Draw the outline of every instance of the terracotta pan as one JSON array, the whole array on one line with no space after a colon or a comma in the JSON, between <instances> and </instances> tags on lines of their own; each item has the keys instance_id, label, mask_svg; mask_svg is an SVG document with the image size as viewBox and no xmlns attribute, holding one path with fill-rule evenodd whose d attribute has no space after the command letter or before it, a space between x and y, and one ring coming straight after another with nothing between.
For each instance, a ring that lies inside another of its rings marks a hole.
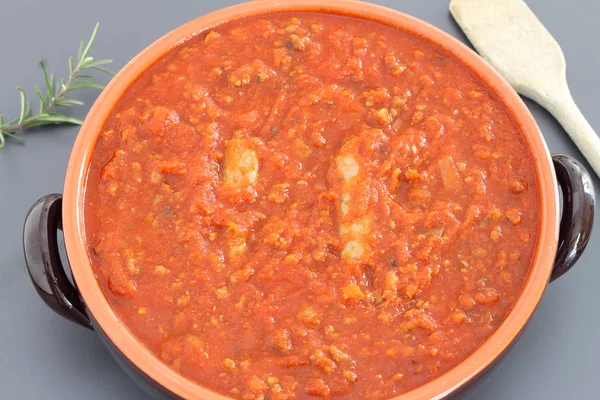
<instances>
[{"instance_id":1,"label":"terracotta pan","mask_svg":"<svg viewBox=\"0 0 600 400\"><path fill-rule=\"evenodd\" d=\"M454 368L436 379L401 396L396 399L438 399L447 397L464 388L495 362L517 337L532 315L549 281L563 274L573 265L587 244L593 222L594 194L590 177L581 164L565 155L551 157L536 122L520 98L504 79L474 52L444 32L418 19L381 6L349 0L288 2L268 0L251 2L220 10L196 19L172 31L148 47L126 65L101 94L88 115L73 148L66 175L62 205L60 195L48 195L33 206L25 222L24 245L26 260L32 280L41 297L58 313L84 326L95 329L128 373L156 397L198 399L221 399L225 398L179 375L159 360L137 340L115 313L104 296L92 270L86 248L83 218L83 206L87 173L99 131L116 103L138 77L173 47L208 29L239 18L282 11L312 11L347 15L377 21L397 28L432 43L462 62L483 79L504 104L521 127L535 164L540 195L540 225L536 252L522 292L507 317L493 335L474 353ZM63 228L69 263L76 286L70 283L60 262L56 240L57 230ZM563 192L562 222L559 215L558 182Z\"/></svg>"}]
</instances>

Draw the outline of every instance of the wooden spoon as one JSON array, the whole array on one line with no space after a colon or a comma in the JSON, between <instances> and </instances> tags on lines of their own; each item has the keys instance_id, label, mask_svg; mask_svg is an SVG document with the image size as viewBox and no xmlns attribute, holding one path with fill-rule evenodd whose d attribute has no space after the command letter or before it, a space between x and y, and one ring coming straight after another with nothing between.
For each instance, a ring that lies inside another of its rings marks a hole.
<instances>
[{"instance_id":1,"label":"wooden spoon","mask_svg":"<svg viewBox=\"0 0 600 400\"><path fill-rule=\"evenodd\" d=\"M600 139L578 108L571 95L566 81L566 62L560 46L534 14L522 0L450 0L450 12L481 56L489 62L511 85L519 93L535 101L551 113L563 127L600 177Z\"/></svg>"}]
</instances>

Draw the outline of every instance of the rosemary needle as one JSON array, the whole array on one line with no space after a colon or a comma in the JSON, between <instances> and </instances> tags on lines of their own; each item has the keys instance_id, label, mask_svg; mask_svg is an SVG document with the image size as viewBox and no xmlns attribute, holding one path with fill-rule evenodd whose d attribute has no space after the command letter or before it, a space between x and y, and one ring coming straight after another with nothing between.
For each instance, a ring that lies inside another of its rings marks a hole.
<instances>
[{"instance_id":1,"label":"rosemary needle","mask_svg":"<svg viewBox=\"0 0 600 400\"><path fill-rule=\"evenodd\" d=\"M68 93L78 89L87 88L94 88L103 89L104 85L92 82L93 76L83 72L94 70L113 75L115 74L102 66L112 62L112 60L104 59L97 60L88 55L96 36L100 24L96 24L88 43L80 42L77 58L70 57L68 61L69 73L68 78L55 79L53 74L49 74L44 63L40 60L40 65L43 73L45 85L45 94L36 85L35 89L40 101L39 112L32 114L31 103L27 100L25 92L21 87L17 86L20 98L20 115L6 124L0 112L0 149L4 148L7 137L20 141L24 139L16 133L23 129L55 124L82 124L81 120L55 111L55 107L70 107L74 105L83 105L81 101L65 97Z\"/></svg>"}]
</instances>

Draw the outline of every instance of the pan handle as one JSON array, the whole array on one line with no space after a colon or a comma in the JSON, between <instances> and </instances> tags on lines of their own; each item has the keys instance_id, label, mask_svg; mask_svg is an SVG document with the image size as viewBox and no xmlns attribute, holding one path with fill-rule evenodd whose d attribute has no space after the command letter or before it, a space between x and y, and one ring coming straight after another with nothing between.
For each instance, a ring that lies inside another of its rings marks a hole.
<instances>
[{"instance_id":1,"label":"pan handle","mask_svg":"<svg viewBox=\"0 0 600 400\"><path fill-rule=\"evenodd\" d=\"M563 193L563 206L560 227L558 249L550 281L554 281L571 269L586 248L591 235L594 217L595 197L591 176L582 164L571 156L560 154L556 154L552 156L558 182Z\"/></svg>"},{"instance_id":2,"label":"pan handle","mask_svg":"<svg viewBox=\"0 0 600 400\"><path fill-rule=\"evenodd\" d=\"M37 201L31 208L26 217L23 234L23 243L25 259L31 280L39 295L46 304L57 313L73 322L89 329L93 329L83 301L76 286L68 279L65 269L60 259L58 248L57 233L62 227L62 194L50 194Z\"/></svg>"}]
</instances>

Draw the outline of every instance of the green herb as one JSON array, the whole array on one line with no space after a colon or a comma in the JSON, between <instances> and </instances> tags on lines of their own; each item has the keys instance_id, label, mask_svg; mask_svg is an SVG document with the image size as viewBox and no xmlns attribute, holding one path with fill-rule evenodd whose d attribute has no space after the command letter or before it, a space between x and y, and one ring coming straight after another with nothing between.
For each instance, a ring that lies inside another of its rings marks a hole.
<instances>
[{"instance_id":1,"label":"green herb","mask_svg":"<svg viewBox=\"0 0 600 400\"><path fill-rule=\"evenodd\" d=\"M35 90L40 100L39 111L32 115L31 110L31 104L27 100L25 92L21 87L17 86L19 92L21 109L19 116L9 122L5 123L2 114L0 114L0 149L4 148L7 136L22 142L23 138L15 132L23 129L55 124L82 124L81 120L56 112L50 112L56 107L70 107L74 105L83 105L82 101L64 97L71 91L84 88L94 88L103 89L104 85L92 82L94 76L81 73L85 70L95 70L112 75L115 73L101 67L113 61L105 59L97 60L88 55L96 36L99 27L97 23L87 44L80 42L78 54L75 64L72 56L68 59L69 75L66 79L55 80L54 75L48 74L44 62L40 61L45 83L45 94L36 85Z\"/></svg>"},{"instance_id":2,"label":"green herb","mask_svg":"<svg viewBox=\"0 0 600 400\"><path fill-rule=\"evenodd\" d=\"M291 41L287 41L285 45L289 50L294 51L296 50L295 46Z\"/></svg>"}]
</instances>

